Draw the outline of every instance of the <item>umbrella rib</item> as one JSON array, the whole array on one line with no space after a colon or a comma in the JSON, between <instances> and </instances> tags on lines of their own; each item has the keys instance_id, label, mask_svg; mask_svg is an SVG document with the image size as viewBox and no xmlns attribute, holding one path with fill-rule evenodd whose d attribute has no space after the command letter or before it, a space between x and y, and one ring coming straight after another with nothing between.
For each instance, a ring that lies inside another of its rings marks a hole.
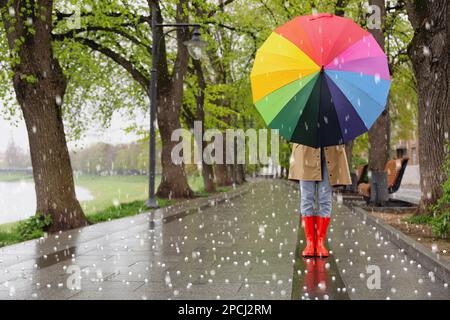
<instances>
[{"instance_id":1,"label":"umbrella rib","mask_svg":"<svg viewBox=\"0 0 450 320\"><path fill-rule=\"evenodd\" d=\"M298 81L313 75L313 74L317 72L312 72L308 74L301 77L302 78L297 78L284 84L279 87L275 88L265 95L259 98L258 100L254 101L254 103L256 103L260 101L270 95L276 91L281 89L286 86L290 85L294 82ZM260 75L256 75L252 78L262 76ZM311 77L311 79L307 81L307 83L313 79ZM280 71L276 71L278 72L273 72L275 73L282 72ZM292 98L295 96L294 94Z\"/></svg>"},{"instance_id":2,"label":"umbrella rib","mask_svg":"<svg viewBox=\"0 0 450 320\"><path fill-rule=\"evenodd\" d=\"M297 119L297 123L301 117L303 113L312 94L314 87L320 76L321 75L316 75L309 80L302 89L293 96L286 104L287 106L302 90L306 90L304 88L313 82L315 83L312 83L312 87L307 97L300 114ZM274 121L283 111L283 109L281 109L268 125L270 126ZM293 130L291 130L289 137L286 137L287 141L291 139L295 131L295 130L296 125Z\"/></svg>"},{"instance_id":3,"label":"umbrella rib","mask_svg":"<svg viewBox=\"0 0 450 320\"><path fill-rule=\"evenodd\" d=\"M386 60L386 64L387 62L387 60L384 55L384 57L380 55L381 56L375 56L363 58L354 59L348 60L342 63L339 63L338 66L328 67L324 69L329 70L331 70L343 72L350 72L357 73L357 72L344 69L339 69L339 65L345 65L349 63L354 63L355 61L368 60L379 59L381 58ZM364 75L375 76L374 74L369 73L365 73L363 72ZM382 77L381 78L385 80L391 80Z\"/></svg>"},{"instance_id":4,"label":"umbrella rib","mask_svg":"<svg viewBox=\"0 0 450 320\"><path fill-rule=\"evenodd\" d=\"M340 139L337 141L342 142L340 141L344 142L344 137L342 133L342 129L336 109L332 94L330 88L329 88L327 80L325 79L326 75L324 73L323 77L322 81L323 81L325 86L327 87L329 94L332 100L332 105L331 109L335 116L338 128L339 128ZM340 144L342 144L341 142Z\"/></svg>"},{"instance_id":5,"label":"umbrella rib","mask_svg":"<svg viewBox=\"0 0 450 320\"><path fill-rule=\"evenodd\" d=\"M343 142L346 143L354 139L360 135L368 130L364 122L360 116L357 110L356 110L351 102L337 85L338 84L334 84L336 91L337 89L344 99L348 102L349 106L353 109L358 121L363 125L364 125L365 131L361 133L359 133L354 136L350 135L347 139L342 134ZM330 89L329 83L330 81L334 83L331 78L327 75L325 75L327 83L328 89L329 87L330 94L332 97L334 101L335 99L333 91L333 90ZM335 106L335 109L340 129L341 129L341 133L343 132L342 129L342 125L341 121Z\"/></svg>"},{"instance_id":6,"label":"umbrella rib","mask_svg":"<svg viewBox=\"0 0 450 320\"><path fill-rule=\"evenodd\" d=\"M350 82L345 80L346 79L340 79L340 81L345 82L345 83L353 88L353 90L357 91L361 94L368 98L369 100L373 101L376 105L380 106L380 110L381 110L378 115L385 109L385 107L364 91L362 89ZM349 99L348 99L355 110L358 114L360 113L353 102ZM363 120L363 122L368 129L370 128L373 123L369 126L366 122L366 121ZM341 89L337 83L335 82L338 88ZM334 82L331 76L330 79ZM347 95L345 94L343 95L347 97Z\"/></svg>"},{"instance_id":7,"label":"umbrella rib","mask_svg":"<svg viewBox=\"0 0 450 320\"><path fill-rule=\"evenodd\" d=\"M348 80L344 77L338 77L339 81L342 81L353 87L358 89L363 92L378 104L378 105L383 106L383 102L382 101L378 101L378 97L374 96L376 91L366 91L363 86L362 88L360 85L362 83L355 81L350 81ZM348 71L332 70L328 69L331 71L335 73L342 73L346 74L351 75L351 76L356 75L360 77L368 77L373 78L374 82L376 78L376 76L374 75L366 74L362 74L358 72ZM381 82L386 82L390 84L391 80L390 80L379 78L380 83ZM328 74L333 81L336 82L330 74Z\"/></svg>"},{"instance_id":8,"label":"umbrella rib","mask_svg":"<svg viewBox=\"0 0 450 320\"><path fill-rule=\"evenodd\" d=\"M318 83L319 79L317 79L311 92L311 93L306 102L303 111L302 109L302 114L300 115L296 126L294 129L293 133L290 138L292 141L292 136L294 136L294 134L300 130L302 130L301 128L304 122L305 126L307 126L308 121L303 121L303 123L302 124L302 119L305 120L303 117L307 115L306 111L309 106L310 108L310 102L312 103L310 100L315 98L316 97L318 98L320 103L320 92L318 93L315 92L316 88L317 85L318 87ZM307 131L309 130L313 130L314 127L316 131L317 130L317 126L315 122L311 125L311 129L306 129ZM306 142L298 142L303 144ZM314 146L315 146L313 142L312 148ZM320 85L319 88L320 90Z\"/></svg>"}]
</instances>

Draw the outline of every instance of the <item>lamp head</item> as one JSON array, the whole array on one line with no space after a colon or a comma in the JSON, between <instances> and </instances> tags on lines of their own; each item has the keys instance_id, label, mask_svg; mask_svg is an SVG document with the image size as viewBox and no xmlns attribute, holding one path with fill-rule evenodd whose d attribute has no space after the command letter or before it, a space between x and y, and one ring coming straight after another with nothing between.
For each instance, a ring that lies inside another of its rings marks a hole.
<instances>
[{"instance_id":1,"label":"lamp head","mask_svg":"<svg viewBox=\"0 0 450 320\"><path fill-rule=\"evenodd\" d=\"M201 39L201 35L199 29L199 27L195 26L193 32L192 39L188 41L183 42L187 47L189 53L191 57L195 60L200 60L202 57L204 53L204 49L207 45L207 42L206 42Z\"/></svg>"}]
</instances>

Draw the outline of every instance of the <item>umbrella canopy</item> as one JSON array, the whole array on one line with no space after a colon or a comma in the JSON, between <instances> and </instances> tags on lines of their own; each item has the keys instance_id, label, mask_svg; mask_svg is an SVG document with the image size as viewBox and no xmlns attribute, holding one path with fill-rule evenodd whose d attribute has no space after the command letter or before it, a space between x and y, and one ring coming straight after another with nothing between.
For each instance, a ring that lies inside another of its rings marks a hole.
<instances>
[{"instance_id":1,"label":"umbrella canopy","mask_svg":"<svg viewBox=\"0 0 450 320\"><path fill-rule=\"evenodd\" d=\"M268 38L257 52L250 77L254 103L267 125L271 128L280 130L280 134L287 140L317 148L327 146L342 144L354 139L368 130L385 108L390 85L390 76L386 56L372 35L349 19L328 14L319 14L308 16L300 16L277 28Z\"/></svg>"}]
</instances>

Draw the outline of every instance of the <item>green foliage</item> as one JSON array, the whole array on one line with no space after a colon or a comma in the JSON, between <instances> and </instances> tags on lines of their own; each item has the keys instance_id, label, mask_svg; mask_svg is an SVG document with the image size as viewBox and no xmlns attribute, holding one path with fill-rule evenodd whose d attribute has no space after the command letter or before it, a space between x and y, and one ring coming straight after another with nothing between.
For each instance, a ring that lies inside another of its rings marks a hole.
<instances>
[{"instance_id":1,"label":"green foliage","mask_svg":"<svg viewBox=\"0 0 450 320\"><path fill-rule=\"evenodd\" d=\"M21 241L25 241L35 239L43 236L46 228L52 224L52 220L50 215L45 215L37 214L37 215L29 218L20 222L15 229L15 232L14 232Z\"/></svg>"},{"instance_id":2,"label":"green foliage","mask_svg":"<svg viewBox=\"0 0 450 320\"><path fill-rule=\"evenodd\" d=\"M432 216L426 215L414 215L406 219L405 220L405 221L411 224L428 224L431 222L432 218Z\"/></svg>"},{"instance_id":3,"label":"green foliage","mask_svg":"<svg viewBox=\"0 0 450 320\"><path fill-rule=\"evenodd\" d=\"M88 216L88 220L92 223L96 223L103 222L125 217L132 216L149 211L145 204L145 201L133 201L135 202L121 204L117 206L112 206L104 210L95 213ZM165 207L171 205L176 201L172 200L166 199L161 199L157 199L159 207Z\"/></svg>"},{"instance_id":4,"label":"green foliage","mask_svg":"<svg viewBox=\"0 0 450 320\"><path fill-rule=\"evenodd\" d=\"M447 142L447 147L448 153L445 162L443 166L443 171L447 178L443 185L443 193L442 197L438 200L436 204L428 206L432 215L416 215L409 218L407 222L414 224L426 224L430 226L434 235L440 237L444 238L448 236L450 231L450 162L450 142Z\"/></svg>"},{"instance_id":5,"label":"green foliage","mask_svg":"<svg viewBox=\"0 0 450 320\"><path fill-rule=\"evenodd\" d=\"M86 174L99 174L107 175L116 174L145 173L148 169L148 163L149 155L147 143L139 143L114 145L103 143L97 143L90 146L72 153L71 154L72 165L74 170Z\"/></svg>"},{"instance_id":6,"label":"green foliage","mask_svg":"<svg viewBox=\"0 0 450 320\"><path fill-rule=\"evenodd\" d=\"M449 224L450 216L450 142L447 140L447 156L445 162L443 166L443 171L447 178L442 187L443 191L442 197L438 200L436 204L430 206L430 210L433 214L433 218L431 222L431 226L434 232L437 236L444 237L448 235L450 230L450 222Z\"/></svg>"},{"instance_id":7,"label":"green foliage","mask_svg":"<svg viewBox=\"0 0 450 320\"><path fill-rule=\"evenodd\" d=\"M410 63L405 63L400 65L396 66L392 79L391 92L389 98L389 102L391 126L391 145L394 146L399 140L414 140L417 138L418 108L418 99L416 90L414 77Z\"/></svg>"}]
</instances>

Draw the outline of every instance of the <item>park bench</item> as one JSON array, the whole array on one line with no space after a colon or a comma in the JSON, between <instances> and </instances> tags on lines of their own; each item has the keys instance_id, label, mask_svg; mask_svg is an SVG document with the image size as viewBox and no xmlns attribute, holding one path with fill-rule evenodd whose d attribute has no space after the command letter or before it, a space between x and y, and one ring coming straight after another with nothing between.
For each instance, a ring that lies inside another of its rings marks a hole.
<instances>
[{"instance_id":1,"label":"park bench","mask_svg":"<svg viewBox=\"0 0 450 320\"><path fill-rule=\"evenodd\" d=\"M386 163L384 171L386 172L387 176L388 193L390 194L394 193L399 189L403 175L405 171L409 158L405 157L400 159L391 159ZM369 183L360 183L358 186L358 193L363 196L367 203L371 197L371 185L369 180Z\"/></svg>"},{"instance_id":2,"label":"park bench","mask_svg":"<svg viewBox=\"0 0 450 320\"><path fill-rule=\"evenodd\" d=\"M369 164L363 164L365 165L361 165L356 168L356 183L357 187L362 183L363 183L366 177L367 177L368 165Z\"/></svg>"}]
</instances>

